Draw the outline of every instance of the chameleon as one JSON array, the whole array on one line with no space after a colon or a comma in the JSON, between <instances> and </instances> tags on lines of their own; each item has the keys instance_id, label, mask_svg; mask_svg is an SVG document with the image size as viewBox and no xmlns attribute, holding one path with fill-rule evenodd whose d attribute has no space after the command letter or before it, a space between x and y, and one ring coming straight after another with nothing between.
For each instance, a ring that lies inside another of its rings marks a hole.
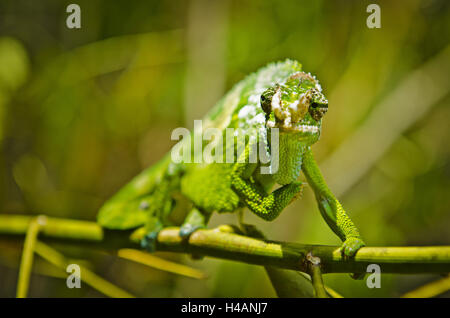
<instances>
[{"instance_id":1,"label":"chameleon","mask_svg":"<svg viewBox=\"0 0 450 318\"><path fill-rule=\"evenodd\" d=\"M302 171L314 193L320 213L334 233L342 240L341 253L346 258L353 257L359 249L365 245L355 225L347 215L341 204L328 187L314 158L311 148L320 138L323 117L328 109L328 102L316 77L303 71L300 63L294 60L288 60L272 63L249 75L235 85L203 118L203 128L213 127L223 132L230 128L234 129L233 141L237 138L241 141L231 145L217 146L217 150L231 151L233 160L224 162L178 162L168 153L156 164L144 170L121 189L100 208L97 218L99 224L107 229L123 230L145 227L146 234L140 244L150 251L155 251L158 232L171 224L170 216L181 196L189 202L190 209L180 228L180 236L187 239L196 229L206 228L212 213L239 212L246 208L266 221L274 221L283 209L301 194L304 184L298 180ZM263 160L263 156L255 155L255 144L261 144L269 160ZM192 144L187 138L178 142L184 146ZM277 149L278 167L275 166L274 150ZM214 141L201 141L206 145Z\"/></svg>"}]
</instances>

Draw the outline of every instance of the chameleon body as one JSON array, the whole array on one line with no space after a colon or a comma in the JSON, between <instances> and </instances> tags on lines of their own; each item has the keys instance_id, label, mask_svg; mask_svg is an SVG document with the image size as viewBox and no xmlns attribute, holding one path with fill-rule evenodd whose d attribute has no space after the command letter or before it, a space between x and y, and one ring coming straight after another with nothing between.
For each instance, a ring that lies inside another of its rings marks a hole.
<instances>
[{"instance_id":1,"label":"chameleon body","mask_svg":"<svg viewBox=\"0 0 450 318\"><path fill-rule=\"evenodd\" d=\"M142 172L103 205L98 216L98 222L104 227L114 229L128 229L145 226L148 233L142 243L148 250L154 250L157 232L170 224L169 217L176 203L176 194L180 194L191 202L192 208L180 229L180 236L187 237L198 228L205 227L212 212L236 212L245 207L265 220L272 221L302 191L302 183L297 180L302 170L315 195L319 209L326 222L343 242L341 250L344 256L351 257L364 245L358 231L326 184L312 154L310 146L319 140L323 115L328 109L328 102L317 79L309 74L302 72L300 63L290 60L270 64L245 78L230 90L203 119L203 128L218 128L225 137L227 128L234 128L233 141L240 140L230 146L224 136L221 145L217 143L222 137L209 141L204 141L203 145L214 143L224 153L231 150L233 162L175 162L169 153L159 163ZM270 159L264 162L258 154L252 162L250 157L255 154L255 144L262 145ZM278 167L275 167L273 154L278 146ZM278 138L273 141L273 128L277 128ZM184 146L192 141L182 140L178 145ZM270 191L276 184L280 185L276 190ZM269 172L262 173L264 166ZM247 137L240 139L240 134Z\"/></svg>"}]
</instances>

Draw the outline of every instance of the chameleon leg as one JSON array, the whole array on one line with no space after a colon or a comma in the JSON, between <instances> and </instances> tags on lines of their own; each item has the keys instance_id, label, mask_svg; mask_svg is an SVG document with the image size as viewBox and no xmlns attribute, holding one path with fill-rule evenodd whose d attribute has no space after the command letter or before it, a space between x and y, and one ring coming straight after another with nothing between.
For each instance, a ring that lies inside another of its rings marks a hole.
<instances>
[{"instance_id":1,"label":"chameleon leg","mask_svg":"<svg viewBox=\"0 0 450 318\"><path fill-rule=\"evenodd\" d=\"M208 221L209 221L210 215L211 214L201 211L194 207L188 214L183 224L180 229L179 233L181 237L187 237L192 234L196 230L201 228L205 228Z\"/></svg>"},{"instance_id":2,"label":"chameleon leg","mask_svg":"<svg viewBox=\"0 0 450 318\"><path fill-rule=\"evenodd\" d=\"M150 252L154 252L156 249L156 243L158 234L164 227L168 225L168 216L172 210L174 205L174 200L170 197L169 193L164 192L165 188L166 187L160 186L159 191L153 194L150 206L144 206L149 209L149 216L147 221L145 225L146 233L147 233L141 242L141 246Z\"/></svg>"},{"instance_id":3,"label":"chameleon leg","mask_svg":"<svg viewBox=\"0 0 450 318\"><path fill-rule=\"evenodd\" d=\"M158 234L163 228L164 227L162 222L161 221L158 217L154 216L149 219L148 222L145 227L147 233L141 241L141 247L147 250L147 251L151 253L155 251L156 249L156 243Z\"/></svg>"},{"instance_id":4,"label":"chameleon leg","mask_svg":"<svg viewBox=\"0 0 450 318\"><path fill-rule=\"evenodd\" d=\"M244 152L241 156L245 156L245 160L239 160L234 166L232 173L232 185L237 194L241 197L248 208L255 214L265 220L270 221L274 220L289 203L298 196L302 188L302 182L295 182L285 185L269 194L267 194L260 184L254 181L252 177L245 178L245 176L251 174L256 167L248 162L250 145L247 145Z\"/></svg>"},{"instance_id":5,"label":"chameleon leg","mask_svg":"<svg viewBox=\"0 0 450 318\"><path fill-rule=\"evenodd\" d=\"M341 239L344 242L341 248L342 254L346 257L353 257L359 249L365 245L361 238L358 230L346 213L339 201L336 198L326 184L318 166L317 165L312 155L310 148L308 148L304 155L302 169L306 177L309 184L314 191L320 212L329 226Z\"/></svg>"}]
</instances>

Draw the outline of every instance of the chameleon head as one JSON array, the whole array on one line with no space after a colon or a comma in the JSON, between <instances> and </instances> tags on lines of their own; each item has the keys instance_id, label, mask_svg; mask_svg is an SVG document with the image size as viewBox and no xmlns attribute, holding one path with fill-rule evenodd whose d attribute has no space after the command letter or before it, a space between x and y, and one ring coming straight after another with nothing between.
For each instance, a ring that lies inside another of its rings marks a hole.
<instances>
[{"instance_id":1,"label":"chameleon head","mask_svg":"<svg viewBox=\"0 0 450 318\"><path fill-rule=\"evenodd\" d=\"M304 144L313 144L319 139L321 130L321 120L328 108L328 101L322 93L321 87L318 81L311 75L303 72L299 72L289 77L285 83L277 84L263 92L261 96L261 105L266 114L268 128L279 128L280 134L288 134Z\"/></svg>"}]
</instances>

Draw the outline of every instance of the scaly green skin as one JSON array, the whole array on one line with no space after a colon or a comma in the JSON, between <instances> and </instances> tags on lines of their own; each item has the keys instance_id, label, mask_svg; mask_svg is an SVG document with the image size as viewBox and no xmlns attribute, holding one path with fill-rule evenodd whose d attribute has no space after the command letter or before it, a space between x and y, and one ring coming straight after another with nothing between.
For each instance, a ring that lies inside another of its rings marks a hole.
<instances>
[{"instance_id":1,"label":"scaly green skin","mask_svg":"<svg viewBox=\"0 0 450 318\"><path fill-rule=\"evenodd\" d=\"M321 214L334 232L343 240L342 253L347 257L353 256L364 244L356 228L326 184L313 158L310 146L319 140L322 120L328 106L319 83L314 77L301 71L301 65L295 61L287 61L271 64L250 75L231 89L203 120L203 128L218 128L226 135L225 128L235 128L239 134L250 137L240 141L232 151L235 160L231 163L174 163L168 154L159 164L144 171L121 190L100 209L98 220L103 227L114 229L129 229L144 225L148 233L142 244L150 250L154 249L157 233L169 224L168 217L174 206L174 195L179 192L192 203L193 207L181 228L180 235L186 237L199 228L205 227L212 212L234 212L246 207L260 217L268 221L275 219L288 204L298 196L303 184L297 180L302 170L314 191ZM262 144L269 154L276 145L271 145L270 128L279 128L279 168L275 167L273 159L269 164L264 164L257 155L257 162L249 163L256 143ZM271 174L261 174L262 166L270 167ZM282 186L276 190L269 192L276 183ZM223 140L225 158L227 143ZM245 149L241 153L236 149ZM182 139L181 143L190 142Z\"/></svg>"}]
</instances>

